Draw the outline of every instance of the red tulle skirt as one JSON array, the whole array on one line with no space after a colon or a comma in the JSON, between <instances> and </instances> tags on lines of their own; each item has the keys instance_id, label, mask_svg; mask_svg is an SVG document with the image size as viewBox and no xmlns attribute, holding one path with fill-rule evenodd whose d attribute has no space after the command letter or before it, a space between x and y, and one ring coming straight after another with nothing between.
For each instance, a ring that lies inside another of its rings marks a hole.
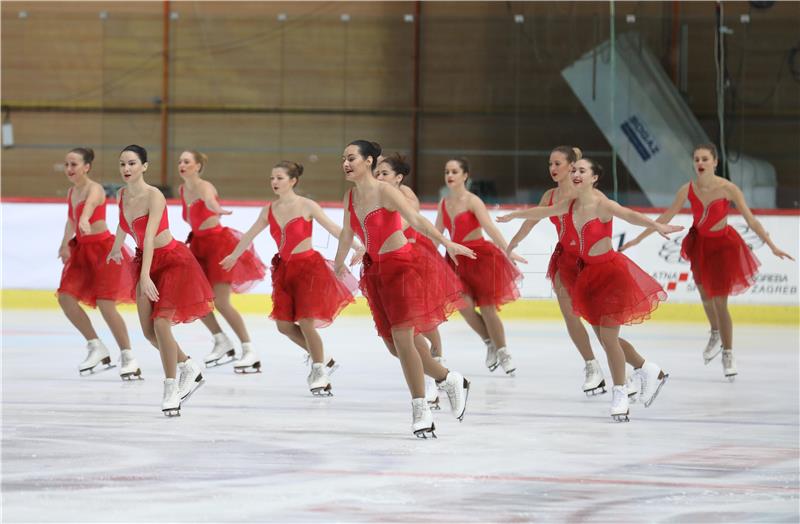
<instances>
[{"instance_id":1,"label":"red tulle skirt","mask_svg":"<svg viewBox=\"0 0 800 524\"><path fill-rule=\"evenodd\" d=\"M448 262L460 278L466 292L473 300L476 306L500 306L518 299L520 295L519 288L522 278L522 274L504 252L492 243L482 239L461 243L475 252L477 258L473 259L460 255L456 266L448 256Z\"/></svg>"},{"instance_id":2,"label":"red tulle skirt","mask_svg":"<svg viewBox=\"0 0 800 524\"><path fill-rule=\"evenodd\" d=\"M131 250L123 245L121 265L114 262L106 263L106 259L114 243L115 237L109 231L103 233L83 237L80 242L73 238L69 243L70 255L63 268L58 293L68 294L90 307L96 307L97 300L108 300L120 303L135 303L135 290L136 282L133 274Z\"/></svg>"},{"instance_id":3,"label":"red tulle skirt","mask_svg":"<svg viewBox=\"0 0 800 524\"><path fill-rule=\"evenodd\" d=\"M681 256L690 262L691 269L696 283L701 286L708 297L736 295L742 293L752 286L760 263L738 233L730 225L710 235L700 235L693 226L682 242Z\"/></svg>"},{"instance_id":4,"label":"red tulle skirt","mask_svg":"<svg viewBox=\"0 0 800 524\"><path fill-rule=\"evenodd\" d=\"M432 331L456 310L466 307L466 303L462 297L462 289L454 274L447 270L440 257L431 255L425 248L417 247L415 243L409 243L400 249L371 258L367 253L364 258L360 286L362 293L367 299L379 337L391 339L391 328L413 328L415 335Z\"/></svg>"},{"instance_id":5,"label":"red tulle skirt","mask_svg":"<svg viewBox=\"0 0 800 524\"><path fill-rule=\"evenodd\" d=\"M316 328L329 326L345 307L355 301L353 295L358 286L356 279L348 271L343 278L335 276L331 262L323 258L324 257L314 249L291 255L287 261L275 254L272 263L272 296L273 308L269 318L278 321L296 322L301 319L314 319Z\"/></svg>"},{"instance_id":6,"label":"red tulle skirt","mask_svg":"<svg viewBox=\"0 0 800 524\"><path fill-rule=\"evenodd\" d=\"M220 266L219 262L234 250L242 235L239 231L226 227L219 226L210 229L192 233L187 241L191 251L201 266L210 284L225 283L230 284L233 292L238 293L243 293L249 290L258 282L264 279L266 274L266 267L256 253L252 245L241 255L232 269L228 272Z\"/></svg>"},{"instance_id":7,"label":"red tulle skirt","mask_svg":"<svg viewBox=\"0 0 800 524\"><path fill-rule=\"evenodd\" d=\"M649 318L660 302L666 300L667 294L658 283L625 255L611 250L605 255L600 255L604 259L587 264L579 264L579 271L571 293L574 312L588 321L591 325L604 327L640 323Z\"/></svg>"},{"instance_id":8,"label":"red tulle skirt","mask_svg":"<svg viewBox=\"0 0 800 524\"><path fill-rule=\"evenodd\" d=\"M550 259L546 275L553 283L555 289L556 283L556 277L557 277L565 291L571 295L578 273L578 256L574 253L564 250L563 246L559 241Z\"/></svg>"},{"instance_id":9,"label":"red tulle skirt","mask_svg":"<svg viewBox=\"0 0 800 524\"><path fill-rule=\"evenodd\" d=\"M421 247L438 256L439 254L436 246L431 239L410 227L409 227L404 230L404 234L409 241L409 242L414 243Z\"/></svg>"},{"instance_id":10,"label":"red tulle skirt","mask_svg":"<svg viewBox=\"0 0 800 524\"><path fill-rule=\"evenodd\" d=\"M202 269L193 255L183 243L173 240L169 245L154 250L150 272L150 276L158 291L159 300L152 303L151 319L162 318L170 319L172 324L187 323L203 317L213 310L214 293ZM135 271L138 279L141 269L141 252L138 248L135 263Z\"/></svg>"}]
</instances>

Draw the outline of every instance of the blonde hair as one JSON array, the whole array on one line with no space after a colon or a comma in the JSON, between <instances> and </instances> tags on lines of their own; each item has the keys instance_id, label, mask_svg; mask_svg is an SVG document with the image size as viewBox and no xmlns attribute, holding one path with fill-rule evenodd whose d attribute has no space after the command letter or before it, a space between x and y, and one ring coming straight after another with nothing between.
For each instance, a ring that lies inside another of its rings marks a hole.
<instances>
[{"instance_id":1,"label":"blonde hair","mask_svg":"<svg viewBox=\"0 0 800 524\"><path fill-rule=\"evenodd\" d=\"M200 164L200 168L199 173L203 172L208 163L208 156L200 151L194 150L186 150L186 152L190 153L193 157L196 163Z\"/></svg>"}]
</instances>

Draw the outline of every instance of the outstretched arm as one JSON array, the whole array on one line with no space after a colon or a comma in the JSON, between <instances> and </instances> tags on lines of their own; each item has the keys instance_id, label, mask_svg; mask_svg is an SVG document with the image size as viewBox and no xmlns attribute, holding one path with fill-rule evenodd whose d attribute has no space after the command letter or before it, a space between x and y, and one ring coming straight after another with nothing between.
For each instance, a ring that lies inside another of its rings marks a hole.
<instances>
[{"instance_id":1,"label":"outstretched arm","mask_svg":"<svg viewBox=\"0 0 800 524\"><path fill-rule=\"evenodd\" d=\"M58 257L61 259L62 263L66 263L70 256L69 242L72 238L74 234L74 226L72 220L67 219L65 226L61 244L58 251Z\"/></svg>"},{"instance_id":2,"label":"outstretched arm","mask_svg":"<svg viewBox=\"0 0 800 524\"><path fill-rule=\"evenodd\" d=\"M742 191L734 184L730 182L730 185L726 188L731 200L733 201L737 208L742 214L747 224L771 250L775 256L782 259L787 258L794 261L794 258L777 247L771 239L769 234L757 218L753 214L747 205Z\"/></svg>"},{"instance_id":3,"label":"outstretched arm","mask_svg":"<svg viewBox=\"0 0 800 524\"><path fill-rule=\"evenodd\" d=\"M328 216L317 202L309 199L308 202L308 207L311 217L315 220L327 231L338 239L340 239L343 229L334 223ZM364 249L359 240L353 237L352 242L353 248L357 251L363 251Z\"/></svg>"},{"instance_id":4,"label":"outstretched arm","mask_svg":"<svg viewBox=\"0 0 800 524\"><path fill-rule=\"evenodd\" d=\"M567 213L569 210L570 200L565 200L551 206L541 206L533 208L517 210L502 216L497 216L497 221L503 223L508 222L514 219L522 219L541 220L553 216L558 216Z\"/></svg>"},{"instance_id":5,"label":"outstretched arm","mask_svg":"<svg viewBox=\"0 0 800 524\"><path fill-rule=\"evenodd\" d=\"M250 246L257 235L262 231L268 227L268 220L269 204L262 209L253 225L249 228L247 232L243 234L233 251L221 260L219 264L226 270L230 270L235 264L238 259Z\"/></svg>"},{"instance_id":6,"label":"outstretched arm","mask_svg":"<svg viewBox=\"0 0 800 524\"><path fill-rule=\"evenodd\" d=\"M222 208L217 199L218 195L214 186L209 181L203 181L206 182L201 185L200 196L208 209L213 212L219 215L231 215L232 211Z\"/></svg>"},{"instance_id":7,"label":"outstretched arm","mask_svg":"<svg viewBox=\"0 0 800 524\"><path fill-rule=\"evenodd\" d=\"M670 207L663 212L655 221L656 222L664 224L669 223L674 217L683 207L688 195L689 182L679 189L673 202ZM619 251L623 251L638 244L656 230L652 227L648 227L636 237L622 245Z\"/></svg>"},{"instance_id":8,"label":"outstretched arm","mask_svg":"<svg viewBox=\"0 0 800 524\"><path fill-rule=\"evenodd\" d=\"M471 196L470 206L472 211L475 215L479 223L487 233L494 243L512 259L518 262L527 263L525 259L509 250L508 244L502 234L491 219L485 205L481 199L476 196Z\"/></svg>"},{"instance_id":9,"label":"outstretched arm","mask_svg":"<svg viewBox=\"0 0 800 524\"><path fill-rule=\"evenodd\" d=\"M350 192L352 190L348 190L345 195L343 201L344 206L343 221L343 225L339 237L339 241L336 255L334 261L334 269L338 276L345 272L344 261L352 245L354 234L350 224L350 220L348 204Z\"/></svg>"},{"instance_id":10,"label":"outstretched arm","mask_svg":"<svg viewBox=\"0 0 800 524\"><path fill-rule=\"evenodd\" d=\"M127 234L122 229L121 223L124 217L120 216L119 224L116 231L114 243L106 258L106 263L113 261L118 264L121 264L122 258L122 247ZM116 197L116 198L119 203L121 196L121 190L119 190Z\"/></svg>"},{"instance_id":11,"label":"outstretched arm","mask_svg":"<svg viewBox=\"0 0 800 524\"><path fill-rule=\"evenodd\" d=\"M612 200L606 199L600 203L609 213L616 217L635 225L646 227L650 227L666 238L668 234L683 230L683 226L676 226L657 222L649 218L645 215L623 206Z\"/></svg>"},{"instance_id":12,"label":"outstretched arm","mask_svg":"<svg viewBox=\"0 0 800 524\"><path fill-rule=\"evenodd\" d=\"M412 228L436 242L443 244L453 260L457 262L455 257L458 255L468 256L470 258L475 258L474 251L459 244L456 244L445 238L441 232L437 230L431 222L426 219L410 205L406 199L398 189L385 185L380 188L384 202L388 203L390 208L396 209Z\"/></svg>"}]
</instances>

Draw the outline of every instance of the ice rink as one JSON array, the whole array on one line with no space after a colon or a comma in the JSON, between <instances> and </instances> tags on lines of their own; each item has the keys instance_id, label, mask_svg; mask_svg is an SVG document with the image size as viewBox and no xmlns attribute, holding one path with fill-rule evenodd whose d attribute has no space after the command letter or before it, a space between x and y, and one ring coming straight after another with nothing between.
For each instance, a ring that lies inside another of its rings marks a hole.
<instances>
[{"instance_id":1,"label":"ice rink","mask_svg":"<svg viewBox=\"0 0 800 524\"><path fill-rule=\"evenodd\" d=\"M80 378L76 366L86 356L82 339L59 311L3 311L2 352L2 521L7 522L586 522L796 522L800 519L798 448L798 327L735 326L735 345L739 375L733 384L724 379L719 358L705 367L700 356L708 336L704 324L651 323L623 329L623 335L672 376L651 408L633 404L630 424L613 424L608 414L610 394L587 399L581 392L583 364L560 322L507 322L509 345L519 370L515 379L485 369L483 345L459 317L442 326L447 364L473 381L464 423L453 420L444 394L442 410L434 413L439 439L421 440L412 436L410 399L397 361L387 353L367 317L344 317L322 332L329 353L342 365L332 377L334 397L320 400L308 394L303 353L278 334L266 316L245 317L264 366L263 374L238 376L230 365L206 371L207 383L183 406L181 418L167 419L161 414L162 372L157 352L145 343L134 314L125 313L145 381L123 384L115 370ZM200 360L210 349L210 338L201 323L175 328L176 337L189 354ZM115 360L119 354L99 314L91 315ZM608 378L604 354L594 340L596 353Z\"/></svg>"}]
</instances>

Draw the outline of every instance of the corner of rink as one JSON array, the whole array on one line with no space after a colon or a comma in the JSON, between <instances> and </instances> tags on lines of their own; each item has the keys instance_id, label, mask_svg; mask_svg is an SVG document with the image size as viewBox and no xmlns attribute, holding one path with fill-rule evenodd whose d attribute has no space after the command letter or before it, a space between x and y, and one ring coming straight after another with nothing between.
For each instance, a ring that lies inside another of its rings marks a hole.
<instances>
[{"instance_id":1,"label":"corner of rink","mask_svg":"<svg viewBox=\"0 0 800 524\"><path fill-rule=\"evenodd\" d=\"M742 324L759 324L790 325L800 326L800 305L734 304L728 304L734 322ZM55 309L59 308L55 291L23 289L1 289L0 294L0 311L11 310L24 310ZM561 315L558 304L555 299L521 299L502 308L501 316L507 319L513 319L535 321L549 321L561 319ZM702 306L699 302L695 303L666 302L660 305L649 321L671 323L706 323ZM250 293L241 295L234 295L232 299L233 304L241 313L266 314L271 310L271 297L267 294ZM363 297L358 297L355 303L344 310L342 314L346 316L369 316L369 311L366 301ZM119 309L134 311L135 305L121 305Z\"/></svg>"}]
</instances>

